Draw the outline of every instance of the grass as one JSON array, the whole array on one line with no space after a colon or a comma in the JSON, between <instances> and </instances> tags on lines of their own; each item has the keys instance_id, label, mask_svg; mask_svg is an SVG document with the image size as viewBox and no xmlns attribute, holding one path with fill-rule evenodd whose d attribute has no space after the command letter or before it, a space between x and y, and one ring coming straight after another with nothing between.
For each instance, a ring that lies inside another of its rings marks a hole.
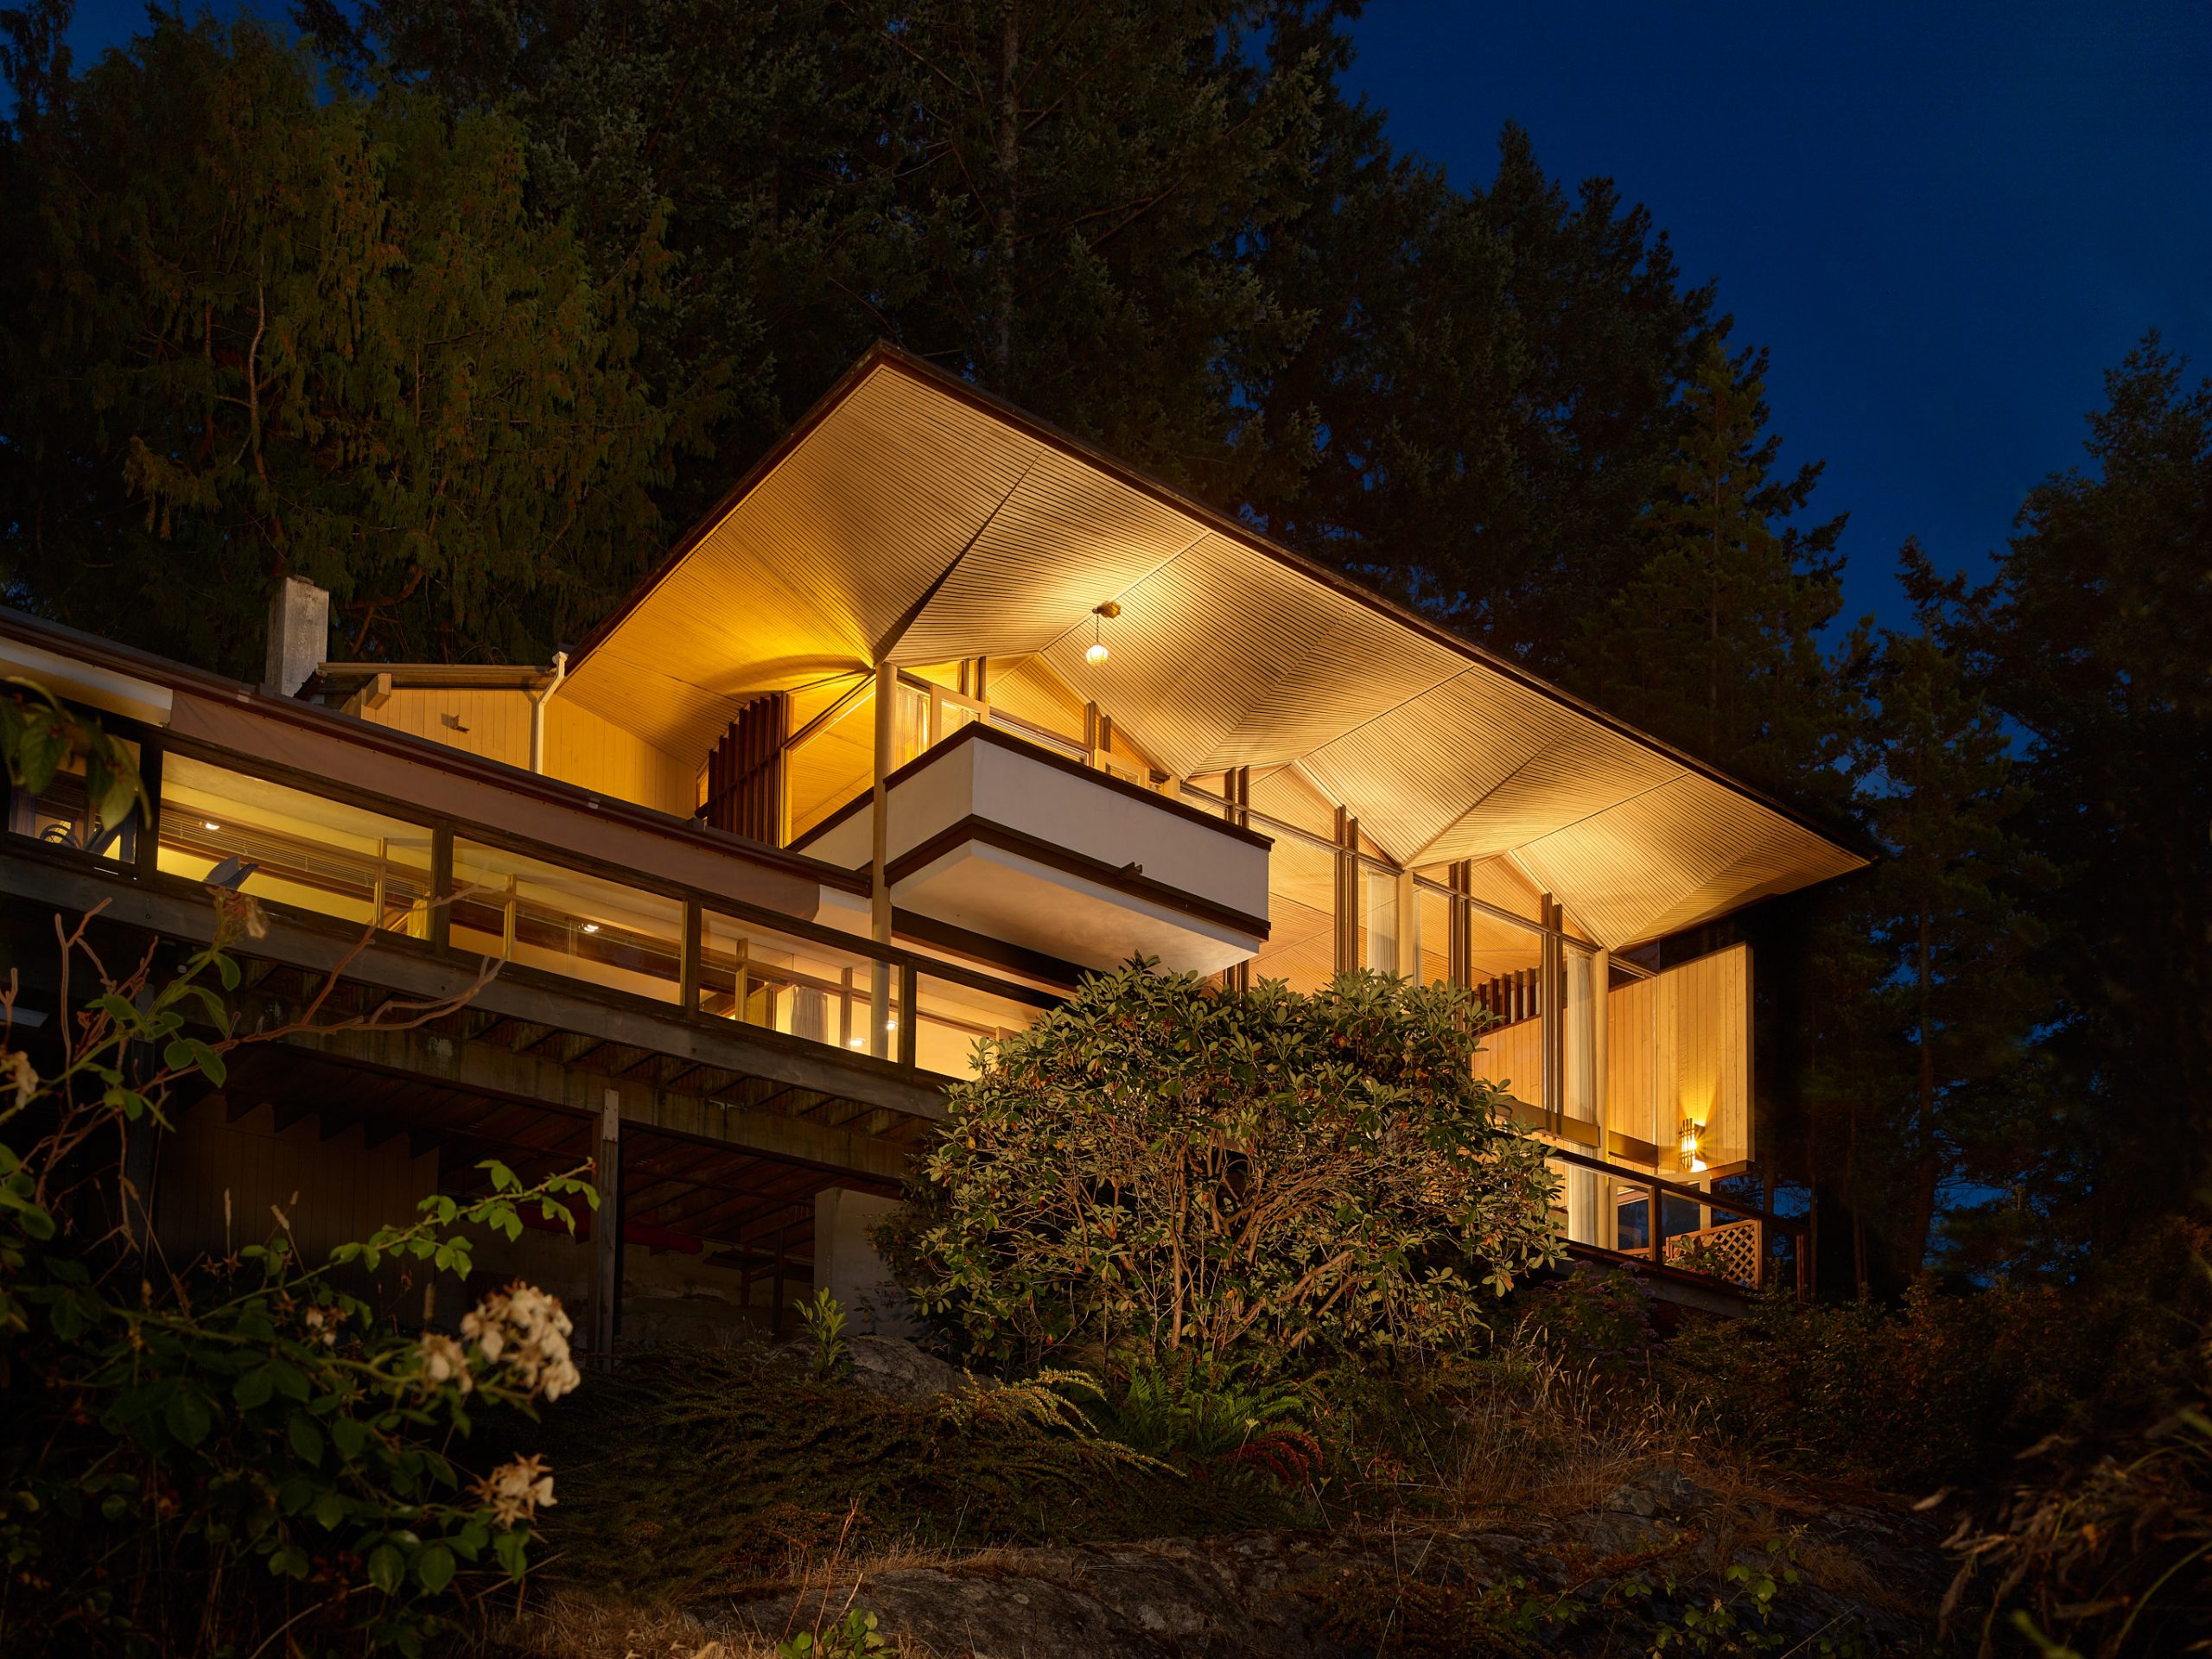
<instances>
[{"instance_id":1,"label":"grass","mask_svg":"<svg viewBox=\"0 0 2212 1659\"><path fill-rule=\"evenodd\" d=\"M906 1404L810 1380L789 1361L755 1348L664 1351L630 1361L612 1376L596 1376L534 1435L556 1471L557 1507L548 1517L546 1581L564 1589L617 1591L637 1600L674 1604L788 1580L805 1564L841 1548L847 1557L968 1552L995 1545L1120 1541L1160 1535L1202 1535L1311 1521L1309 1504L1231 1471L1180 1473L1098 1439L1037 1390L1007 1390Z\"/></svg>"},{"instance_id":2,"label":"grass","mask_svg":"<svg viewBox=\"0 0 2212 1659\"><path fill-rule=\"evenodd\" d=\"M1359 1626L1386 1602L1402 1621L1495 1630L1503 1652L1541 1632L1516 1624L1550 1595L1493 1591L1453 1568L1453 1537L1493 1529L1530 1534L1600 1510L1609 1495L1657 1463L1678 1467L1703 1489L1694 1529L1675 1550L1686 1576L1708 1576L1786 1536L1808 1580L1896 1612L1913 1599L1871 1573L1818 1519L1847 1496L1732 1455L1639 1365L1610 1366L1533 1342L1508 1341L1484 1357L1395 1378L1325 1377L1312 1387L1309 1425L1326 1459L1315 1478L1293 1488L1230 1456L1181 1455L1173 1468L1099 1438L1059 1393L1019 1388L904 1404L811 1381L796 1363L756 1348L657 1352L593 1379L531 1437L556 1468L559 1505L544 1519L548 1554L525 1607L510 1603L485 1635L483 1652L516 1659L746 1659L774 1653L773 1642L713 1641L683 1611L707 1601L782 1597L833 1617L870 1575L911 1566L1021 1573L1020 1548L1295 1529L1426 1539L1427 1580L1337 1586L1346 1628ZM1540 1547L1573 1579L1618 1570L1555 1543Z\"/></svg>"}]
</instances>

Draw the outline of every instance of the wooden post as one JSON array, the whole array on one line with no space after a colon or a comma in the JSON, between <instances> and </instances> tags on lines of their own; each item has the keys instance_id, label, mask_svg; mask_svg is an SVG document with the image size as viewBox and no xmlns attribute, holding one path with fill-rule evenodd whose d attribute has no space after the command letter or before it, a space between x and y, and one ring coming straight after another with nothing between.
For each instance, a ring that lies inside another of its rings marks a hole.
<instances>
[{"instance_id":1,"label":"wooden post","mask_svg":"<svg viewBox=\"0 0 2212 1659\"><path fill-rule=\"evenodd\" d=\"M1597 1156L1602 1161L1611 1161L1609 1080L1609 1035L1610 952L1601 948L1592 954L1590 968L1592 1005L1591 1064L1593 1073L1591 1090L1599 1140ZM1597 1243L1606 1249L1618 1249L1618 1198L1611 1176L1599 1176L1598 1187L1599 1225Z\"/></svg>"},{"instance_id":2,"label":"wooden post","mask_svg":"<svg viewBox=\"0 0 2212 1659\"><path fill-rule=\"evenodd\" d=\"M914 963L907 962L900 965L899 1003L897 1016L899 1021L897 1054L898 1063L911 1069L917 1065L918 1025L918 971Z\"/></svg>"},{"instance_id":3,"label":"wooden post","mask_svg":"<svg viewBox=\"0 0 2212 1659\"><path fill-rule=\"evenodd\" d=\"M431 904L429 911L427 932L430 944L442 951L450 946L452 899L454 889L454 835L450 825L440 825L433 829L431 853Z\"/></svg>"},{"instance_id":4,"label":"wooden post","mask_svg":"<svg viewBox=\"0 0 2212 1659\"><path fill-rule=\"evenodd\" d=\"M783 1337L786 1297L785 1277L787 1224L778 1227L772 1282L771 1339L779 1342Z\"/></svg>"},{"instance_id":5,"label":"wooden post","mask_svg":"<svg viewBox=\"0 0 2212 1659\"><path fill-rule=\"evenodd\" d=\"M1648 1254L1654 1265L1664 1265L1663 1210L1661 1192L1656 1185L1645 1186L1648 1204L1648 1222L1647 1231Z\"/></svg>"},{"instance_id":6,"label":"wooden post","mask_svg":"<svg viewBox=\"0 0 2212 1659\"><path fill-rule=\"evenodd\" d=\"M622 1192L620 1169L622 1126L618 1090L606 1089L598 1126L594 1182L600 1200L593 1229L594 1257L591 1303L592 1348L601 1355L611 1355L619 1330L621 1272Z\"/></svg>"},{"instance_id":7,"label":"wooden post","mask_svg":"<svg viewBox=\"0 0 2212 1659\"><path fill-rule=\"evenodd\" d=\"M887 880L888 849L888 779L893 766L896 704L899 687L896 669L887 662L876 665L874 747L874 789L872 804L871 935L877 944L889 945L893 931L893 905ZM871 966L871 1011L867 1052L880 1058L887 1056L891 964L879 958Z\"/></svg>"},{"instance_id":8,"label":"wooden post","mask_svg":"<svg viewBox=\"0 0 2212 1659\"><path fill-rule=\"evenodd\" d=\"M700 1013L702 996L703 911L697 899L687 899L684 903L679 972L679 1001L687 1017Z\"/></svg>"}]
</instances>

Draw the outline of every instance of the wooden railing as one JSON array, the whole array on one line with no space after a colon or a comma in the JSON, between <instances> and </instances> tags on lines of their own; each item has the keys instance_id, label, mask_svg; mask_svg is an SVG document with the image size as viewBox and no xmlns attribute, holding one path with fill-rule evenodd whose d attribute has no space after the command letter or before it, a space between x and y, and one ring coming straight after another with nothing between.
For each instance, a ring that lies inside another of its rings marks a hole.
<instances>
[{"instance_id":1,"label":"wooden railing","mask_svg":"<svg viewBox=\"0 0 2212 1659\"><path fill-rule=\"evenodd\" d=\"M1808 1224L1802 1218L1786 1217L1707 1191L1548 1145L1547 1158L1598 1173L1616 1185L1642 1192L1646 1196L1649 1223L1646 1245L1639 1251L1605 1251L1628 1260L1644 1259L1654 1268L1726 1281L1754 1293L1768 1288L1777 1274L1771 1242L1777 1235L1790 1238L1795 1293L1802 1302L1809 1295ZM1668 1237L1663 1223L1663 1198L1672 1196L1735 1219Z\"/></svg>"}]
</instances>

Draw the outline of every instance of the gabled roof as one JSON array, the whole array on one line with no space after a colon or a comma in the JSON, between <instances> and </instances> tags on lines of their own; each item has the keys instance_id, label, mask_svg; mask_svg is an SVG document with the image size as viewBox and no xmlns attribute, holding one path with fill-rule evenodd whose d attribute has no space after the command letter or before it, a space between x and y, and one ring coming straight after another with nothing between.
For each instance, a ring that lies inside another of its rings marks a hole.
<instances>
[{"instance_id":1,"label":"gabled roof","mask_svg":"<svg viewBox=\"0 0 2212 1659\"><path fill-rule=\"evenodd\" d=\"M1867 861L1779 804L1500 658L897 348L880 345L867 354L572 656L564 694L671 752L702 755L752 696L873 665L1036 653L1178 776L1295 762L1395 859L1414 864L1510 854L1604 944L1618 947L1693 925L1757 899L1841 874ZM1105 664L1085 664L1094 607L1118 601Z\"/></svg>"}]
</instances>

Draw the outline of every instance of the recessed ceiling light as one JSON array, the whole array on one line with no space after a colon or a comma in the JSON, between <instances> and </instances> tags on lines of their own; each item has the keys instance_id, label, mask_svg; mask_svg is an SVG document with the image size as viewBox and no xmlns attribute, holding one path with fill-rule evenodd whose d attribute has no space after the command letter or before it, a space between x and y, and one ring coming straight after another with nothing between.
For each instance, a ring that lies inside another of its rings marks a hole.
<instances>
[{"instance_id":1,"label":"recessed ceiling light","mask_svg":"<svg viewBox=\"0 0 2212 1659\"><path fill-rule=\"evenodd\" d=\"M594 934L600 931L600 925L594 922L586 922L582 925L581 931L588 934Z\"/></svg>"},{"instance_id":2,"label":"recessed ceiling light","mask_svg":"<svg viewBox=\"0 0 2212 1659\"><path fill-rule=\"evenodd\" d=\"M223 826L219 823L214 821L203 820L203 829L209 831L219 831Z\"/></svg>"}]
</instances>

